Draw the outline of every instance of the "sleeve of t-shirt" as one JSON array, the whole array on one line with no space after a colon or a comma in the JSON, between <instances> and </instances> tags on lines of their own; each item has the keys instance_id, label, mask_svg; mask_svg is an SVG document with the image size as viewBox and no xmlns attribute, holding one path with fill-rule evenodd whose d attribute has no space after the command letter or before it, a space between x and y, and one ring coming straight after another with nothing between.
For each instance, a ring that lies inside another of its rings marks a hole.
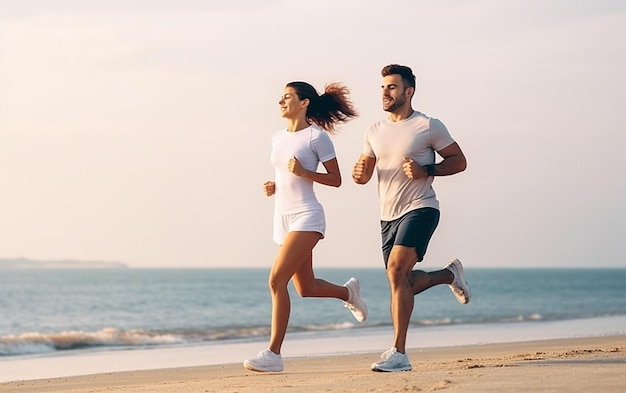
<instances>
[{"instance_id":1,"label":"sleeve of t-shirt","mask_svg":"<svg viewBox=\"0 0 626 393\"><path fill-rule=\"evenodd\" d=\"M439 151L452 144L456 142L451 136L448 130L444 124L438 119L431 118L430 122L430 126L431 146L435 151Z\"/></svg>"},{"instance_id":2,"label":"sleeve of t-shirt","mask_svg":"<svg viewBox=\"0 0 626 393\"><path fill-rule=\"evenodd\" d=\"M371 145L369 138L372 128L370 128L365 134L364 143L362 153L363 155L374 158L376 156Z\"/></svg>"},{"instance_id":3,"label":"sleeve of t-shirt","mask_svg":"<svg viewBox=\"0 0 626 393\"><path fill-rule=\"evenodd\" d=\"M327 133L322 131L315 136L312 141L312 149L317 155L320 162L326 162L336 157L334 146L330 138Z\"/></svg>"}]
</instances>

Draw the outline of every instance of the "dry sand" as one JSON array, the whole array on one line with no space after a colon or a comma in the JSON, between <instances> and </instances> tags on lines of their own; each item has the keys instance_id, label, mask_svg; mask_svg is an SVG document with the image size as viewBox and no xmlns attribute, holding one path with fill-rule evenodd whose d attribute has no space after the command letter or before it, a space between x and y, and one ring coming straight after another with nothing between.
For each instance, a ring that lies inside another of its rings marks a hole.
<instances>
[{"instance_id":1,"label":"dry sand","mask_svg":"<svg viewBox=\"0 0 626 393\"><path fill-rule=\"evenodd\" d=\"M369 370L370 364L378 359L378 353L306 358L286 358L284 373L256 373L245 370L240 364L112 373L64 378L14 382L0 384L0 393L18 392L39 393L71 392L75 393L118 392L201 392L239 393L260 392L304 392L308 393L359 392L426 392L439 391L462 392L569 392L626 393L626 336L551 340L408 350L414 371L394 373L376 373Z\"/></svg>"}]
</instances>

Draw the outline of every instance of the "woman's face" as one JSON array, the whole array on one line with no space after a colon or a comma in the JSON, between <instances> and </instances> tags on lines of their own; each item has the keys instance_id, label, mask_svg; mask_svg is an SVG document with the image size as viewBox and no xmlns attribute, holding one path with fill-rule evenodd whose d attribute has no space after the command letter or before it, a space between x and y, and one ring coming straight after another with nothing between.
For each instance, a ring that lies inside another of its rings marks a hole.
<instances>
[{"instance_id":1,"label":"woman's face","mask_svg":"<svg viewBox=\"0 0 626 393\"><path fill-rule=\"evenodd\" d=\"M295 119L301 116L302 112L306 113L306 111L309 101L308 99L300 100L294 88L289 86L284 89L283 95L280 97L279 104L282 117L288 119Z\"/></svg>"}]
</instances>

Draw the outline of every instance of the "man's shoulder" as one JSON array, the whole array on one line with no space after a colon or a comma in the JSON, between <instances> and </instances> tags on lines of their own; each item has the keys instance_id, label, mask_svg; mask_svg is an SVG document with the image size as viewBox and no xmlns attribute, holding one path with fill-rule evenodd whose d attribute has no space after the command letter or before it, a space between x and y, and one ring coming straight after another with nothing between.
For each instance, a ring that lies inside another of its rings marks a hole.
<instances>
[{"instance_id":1,"label":"man's shoulder","mask_svg":"<svg viewBox=\"0 0 626 393\"><path fill-rule=\"evenodd\" d=\"M388 120L387 119L383 119L375 122L371 124L369 128L371 129L375 129L380 128L383 124L388 122Z\"/></svg>"},{"instance_id":2,"label":"man's shoulder","mask_svg":"<svg viewBox=\"0 0 626 393\"><path fill-rule=\"evenodd\" d=\"M409 117L405 119L405 122L415 121L428 122L432 120L440 121L436 118L428 115L422 112L415 110ZM385 118L380 120L376 122L372 123L371 127L379 127L383 125L392 124L399 124L393 122L389 120L389 116Z\"/></svg>"},{"instance_id":3,"label":"man's shoulder","mask_svg":"<svg viewBox=\"0 0 626 393\"><path fill-rule=\"evenodd\" d=\"M437 122L438 120L427 115L421 112L415 111L411 116L404 120L400 122L392 122L387 118L376 122L371 125L369 129L370 132L374 132L386 129L387 128L391 128L395 129L400 128L406 128L420 130L426 130L431 127L431 122Z\"/></svg>"},{"instance_id":4,"label":"man's shoulder","mask_svg":"<svg viewBox=\"0 0 626 393\"><path fill-rule=\"evenodd\" d=\"M409 119L413 124L417 124L424 125L428 126L434 118L424 113L423 112L415 111L411 117Z\"/></svg>"},{"instance_id":5,"label":"man's shoulder","mask_svg":"<svg viewBox=\"0 0 626 393\"><path fill-rule=\"evenodd\" d=\"M437 117L430 116L422 112L416 112L415 117L415 122L419 124L425 125L427 129L428 129L432 132L447 132L447 128L443 122Z\"/></svg>"}]
</instances>

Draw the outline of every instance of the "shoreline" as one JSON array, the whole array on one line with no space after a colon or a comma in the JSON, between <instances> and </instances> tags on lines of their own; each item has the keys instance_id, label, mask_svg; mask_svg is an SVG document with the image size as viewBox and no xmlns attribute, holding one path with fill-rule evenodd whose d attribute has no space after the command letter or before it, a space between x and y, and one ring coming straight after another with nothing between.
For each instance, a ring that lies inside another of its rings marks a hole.
<instances>
[{"instance_id":1,"label":"shoreline","mask_svg":"<svg viewBox=\"0 0 626 393\"><path fill-rule=\"evenodd\" d=\"M59 351L48 354L0 357L0 383L72 377L86 375L106 374L133 371L142 371L239 364L245 359L253 357L266 346L267 338L259 337L253 340L237 341L219 341L210 343L170 346L159 346L135 348L95 348L79 350ZM622 337L626 342L626 316L555 321L514 322L503 324L454 325L411 328L406 347L415 351L423 351L433 348L459 348L464 346L522 342L601 337ZM296 358L329 357L348 355L379 354L390 347L393 332L390 327L294 333L288 334L282 353L285 361Z\"/></svg>"},{"instance_id":2,"label":"shoreline","mask_svg":"<svg viewBox=\"0 0 626 393\"><path fill-rule=\"evenodd\" d=\"M372 352L326 356L285 357L285 371L281 373L255 373L244 369L240 363L132 371L109 372L70 377L7 382L0 384L1 392L29 393L128 392L236 392L240 393L259 392L379 392L432 391L450 388L464 392L521 392L534 391L557 392L577 392L600 391L608 393L626 392L626 381L623 377L626 361L626 336L614 336L555 339L412 349L408 351L414 371L395 373L376 373L369 370L370 364L378 359L380 352Z\"/></svg>"}]
</instances>

